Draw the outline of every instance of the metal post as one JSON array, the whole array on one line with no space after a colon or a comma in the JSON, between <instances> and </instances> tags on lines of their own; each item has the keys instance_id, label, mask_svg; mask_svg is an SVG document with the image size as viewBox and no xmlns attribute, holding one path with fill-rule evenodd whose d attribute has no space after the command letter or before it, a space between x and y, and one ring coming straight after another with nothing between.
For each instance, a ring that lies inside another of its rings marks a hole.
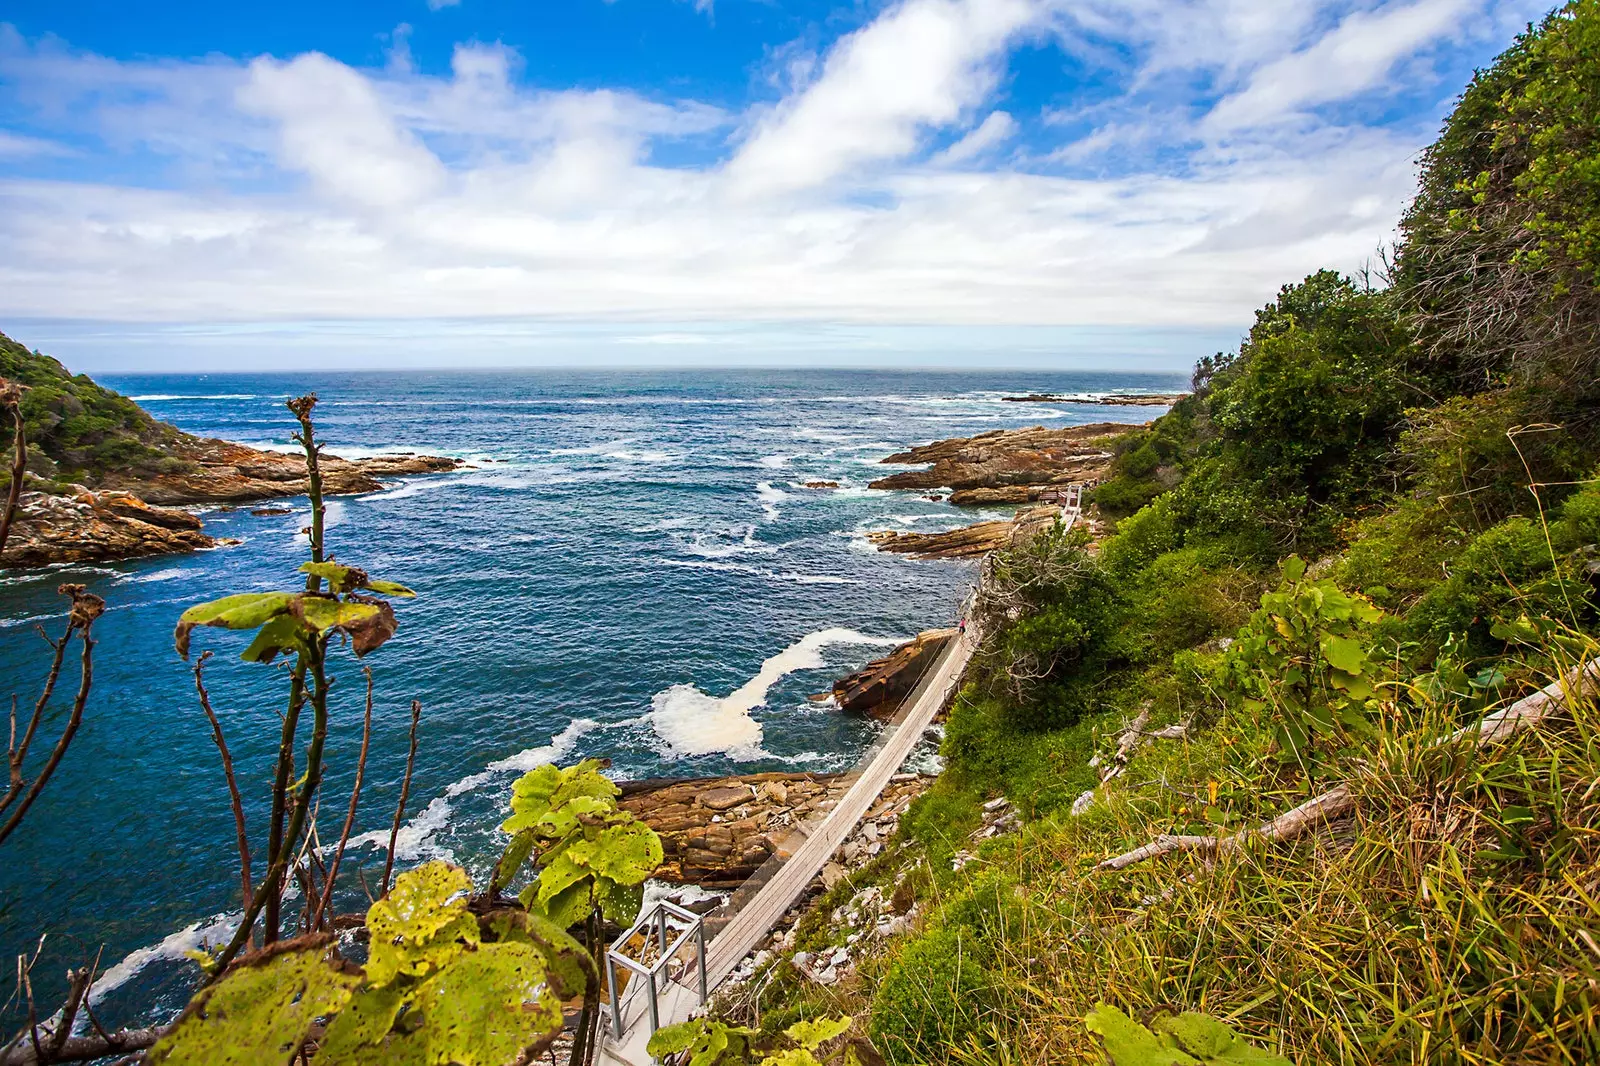
<instances>
[{"instance_id":1,"label":"metal post","mask_svg":"<svg viewBox=\"0 0 1600 1066\"><path fill-rule=\"evenodd\" d=\"M657 999L657 990L654 969L647 974L649 989L649 996L648 1003L649 1007L650 1031L652 1035L659 1029L659 1017Z\"/></svg>"},{"instance_id":2,"label":"metal post","mask_svg":"<svg viewBox=\"0 0 1600 1066\"><path fill-rule=\"evenodd\" d=\"M698 975L699 997L701 1005L705 1004L707 999L706 945L704 925L697 921L696 928L698 947Z\"/></svg>"},{"instance_id":3,"label":"metal post","mask_svg":"<svg viewBox=\"0 0 1600 1066\"><path fill-rule=\"evenodd\" d=\"M656 913L658 930L658 938L660 949L664 954L668 947L667 924L667 916L664 908L658 908Z\"/></svg>"},{"instance_id":4,"label":"metal post","mask_svg":"<svg viewBox=\"0 0 1600 1066\"><path fill-rule=\"evenodd\" d=\"M606 960L609 993L614 1037L619 1040L623 1037L623 1026L620 1009L616 967L615 963L608 953Z\"/></svg>"}]
</instances>

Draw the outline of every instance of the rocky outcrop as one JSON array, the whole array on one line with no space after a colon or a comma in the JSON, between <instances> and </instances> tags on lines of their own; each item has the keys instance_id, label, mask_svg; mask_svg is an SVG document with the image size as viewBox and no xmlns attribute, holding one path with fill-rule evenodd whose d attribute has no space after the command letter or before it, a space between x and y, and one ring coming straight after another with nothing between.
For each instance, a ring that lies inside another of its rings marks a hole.
<instances>
[{"instance_id":1,"label":"rocky outcrop","mask_svg":"<svg viewBox=\"0 0 1600 1066\"><path fill-rule=\"evenodd\" d=\"M115 487L93 490L77 485L70 494L25 492L0 567L31 567L56 563L115 560L185 552L214 546L217 542L202 531L201 518L175 505L223 504L306 494L308 488L303 459L289 454L270 453L227 442L191 439L178 448L182 469L140 478L108 476L106 482ZM369 492L384 488L379 478L447 472L464 465L456 459L404 454L357 460L322 457L324 491L331 495ZM251 513L263 515L288 514L289 508L263 508Z\"/></svg>"},{"instance_id":2,"label":"rocky outcrop","mask_svg":"<svg viewBox=\"0 0 1600 1066\"><path fill-rule=\"evenodd\" d=\"M958 630L952 628L926 631L883 658L870 662L860 670L836 682L832 688L831 697L839 709L883 720L891 718L904 700Z\"/></svg>"},{"instance_id":3,"label":"rocky outcrop","mask_svg":"<svg viewBox=\"0 0 1600 1066\"><path fill-rule=\"evenodd\" d=\"M1116 423L1099 423L1050 430L1043 427L992 431L971 437L942 440L883 458L884 464L930 464L923 469L897 473L870 483L870 488L923 490L948 486L955 491L1010 489L1005 499L992 502L1026 502L1017 489L1096 480L1104 474L1113 456L1106 448L1111 439L1137 426ZM952 496L952 502L981 502L969 496L964 501Z\"/></svg>"},{"instance_id":4,"label":"rocky outcrop","mask_svg":"<svg viewBox=\"0 0 1600 1066\"><path fill-rule=\"evenodd\" d=\"M158 505L229 503L302 495L308 491L304 458L298 454L267 452L220 440L191 438L173 451L183 469L144 477L107 477L108 483ZM380 478L447 472L464 465L457 459L407 454L348 460L325 454L321 461L324 491L331 495L370 492L383 488Z\"/></svg>"},{"instance_id":5,"label":"rocky outcrop","mask_svg":"<svg viewBox=\"0 0 1600 1066\"><path fill-rule=\"evenodd\" d=\"M666 859L654 877L671 882L697 884L706 887L733 887L743 882L773 855L790 850L790 837L800 825L830 809L850 786L843 774L793 774L780 772L719 778L655 780L623 783L621 805L653 828L661 836Z\"/></svg>"},{"instance_id":6,"label":"rocky outcrop","mask_svg":"<svg viewBox=\"0 0 1600 1066\"><path fill-rule=\"evenodd\" d=\"M1046 506L1019 511L1012 519L983 522L939 533L907 533L892 531L880 531L867 534L868 539L881 551L907 555L921 559L966 559L977 558L997 549L1003 549L1051 528L1060 516L1060 507Z\"/></svg>"},{"instance_id":7,"label":"rocky outcrop","mask_svg":"<svg viewBox=\"0 0 1600 1066\"><path fill-rule=\"evenodd\" d=\"M1184 393L1158 394L1137 394L1069 395L1032 393L1027 395L1002 397L1003 402L1028 402L1082 404L1092 404L1112 406L1171 406L1190 394Z\"/></svg>"},{"instance_id":8,"label":"rocky outcrop","mask_svg":"<svg viewBox=\"0 0 1600 1066\"><path fill-rule=\"evenodd\" d=\"M0 566L35 566L61 562L80 562L161 555L212 547L216 542L201 530L201 521L188 511L153 506L131 494L113 491L94 493L86 491L70 496L31 492L23 493Z\"/></svg>"}]
</instances>

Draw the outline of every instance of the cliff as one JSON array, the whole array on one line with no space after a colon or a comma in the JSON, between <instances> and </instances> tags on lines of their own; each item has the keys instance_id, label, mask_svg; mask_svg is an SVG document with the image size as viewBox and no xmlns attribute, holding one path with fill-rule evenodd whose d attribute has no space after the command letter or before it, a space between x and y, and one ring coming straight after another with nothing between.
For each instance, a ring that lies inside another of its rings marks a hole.
<instances>
[{"instance_id":1,"label":"cliff","mask_svg":"<svg viewBox=\"0 0 1600 1066\"><path fill-rule=\"evenodd\" d=\"M834 683L830 694L840 710L880 719L889 719L958 630L951 628L927 631L897 648L888 656L870 662L858 671Z\"/></svg>"}]
</instances>

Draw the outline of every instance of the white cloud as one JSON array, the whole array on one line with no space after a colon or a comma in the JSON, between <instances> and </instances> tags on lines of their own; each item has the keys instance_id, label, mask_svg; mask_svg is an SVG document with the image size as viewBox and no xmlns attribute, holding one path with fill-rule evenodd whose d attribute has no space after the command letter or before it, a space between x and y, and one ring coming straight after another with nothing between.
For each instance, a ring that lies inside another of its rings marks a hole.
<instances>
[{"instance_id":1,"label":"white cloud","mask_svg":"<svg viewBox=\"0 0 1600 1066\"><path fill-rule=\"evenodd\" d=\"M952 124L986 98L998 80L1007 46L1042 13L1035 0L906 0L834 46L815 81L759 118L751 135L728 166L728 177L740 192L753 195L802 190L826 183L868 165L905 158L914 152L924 129Z\"/></svg>"},{"instance_id":2,"label":"white cloud","mask_svg":"<svg viewBox=\"0 0 1600 1066\"><path fill-rule=\"evenodd\" d=\"M934 162L939 164L953 165L970 161L1003 144L1014 136L1018 128L1016 120L1006 111L996 111L989 114L981 124L935 157Z\"/></svg>"},{"instance_id":3,"label":"white cloud","mask_svg":"<svg viewBox=\"0 0 1600 1066\"><path fill-rule=\"evenodd\" d=\"M426 0L428 8L433 11L438 11L446 8L458 6L463 0Z\"/></svg>"},{"instance_id":4,"label":"white cloud","mask_svg":"<svg viewBox=\"0 0 1600 1066\"><path fill-rule=\"evenodd\" d=\"M1206 126L1215 131L1260 126L1291 115L1305 107L1347 99L1379 86L1399 63L1440 40L1453 38L1465 30L1465 21L1477 6L1475 0L1414 0L1410 3L1390 5L1377 11L1355 11L1310 46L1267 64L1253 73L1246 88L1224 99L1207 117Z\"/></svg>"},{"instance_id":5,"label":"white cloud","mask_svg":"<svg viewBox=\"0 0 1600 1066\"><path fill-rule=\"evenodd\" d=\"M4 108L29 130L50 128L81 155L163 161L147 181L116 183L109 165L69 181L0 146L0 315L165 322L542 318L596 322L788 321L1232 327L1284 282L1323 265L1354 268L1389 234L1413 184L1412 162L1433 117L1398 128L1348 127L1316 110L1337 101L1350 113L1444 43L1474 40L1477 51L1535 0L902 0L810 62L799 48L777 50L786 72L776 102L731 113L693 100L652 99L623 89L540 91L523 84L515 51L483 43L458 47L448 76L423 75L402 61L360 70L319 54L253 60L118 62L0 33ZM1115 82L1115 93L1057 99L1059 125L1006 95L1007 58L1022 43L1048 33ZM685 330L632 327L641 347L673 348ZM1441 107L1456 86L1437 87Z\"/></svg>"},{"instance_id":6,"label":"white cloud","mask_svg":"<svg viewBox=\"0 0 1600 1066\"><path fill-rule=\"evenodd\" d=\"M0 159L15 158L70 155L72 151L66 146L54 141L0 130Z\"/></svg>"}]
</instances>

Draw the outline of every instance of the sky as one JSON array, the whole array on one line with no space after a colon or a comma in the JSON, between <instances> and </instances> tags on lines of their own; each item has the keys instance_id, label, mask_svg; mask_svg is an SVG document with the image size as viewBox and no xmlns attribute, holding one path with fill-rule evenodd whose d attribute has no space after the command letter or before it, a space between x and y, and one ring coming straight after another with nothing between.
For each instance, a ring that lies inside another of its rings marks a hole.
<instances>
[{"instance_id":1,"label":"sky","mask_svg":"<svg viewBox=\"0 0 1600 1066\"><path fill-rule=\"evenodd\" d=\"M311 366L592 365L858 365L1180 369L1236 340L1278 286L1324 266L1357 272L1387 243L1415 184L1416 160L1474 69L1488 63L1550 0L628 0L233 0L0 0L0 330L85 370L208 370Z\"/></svg>"}]
</instances>

